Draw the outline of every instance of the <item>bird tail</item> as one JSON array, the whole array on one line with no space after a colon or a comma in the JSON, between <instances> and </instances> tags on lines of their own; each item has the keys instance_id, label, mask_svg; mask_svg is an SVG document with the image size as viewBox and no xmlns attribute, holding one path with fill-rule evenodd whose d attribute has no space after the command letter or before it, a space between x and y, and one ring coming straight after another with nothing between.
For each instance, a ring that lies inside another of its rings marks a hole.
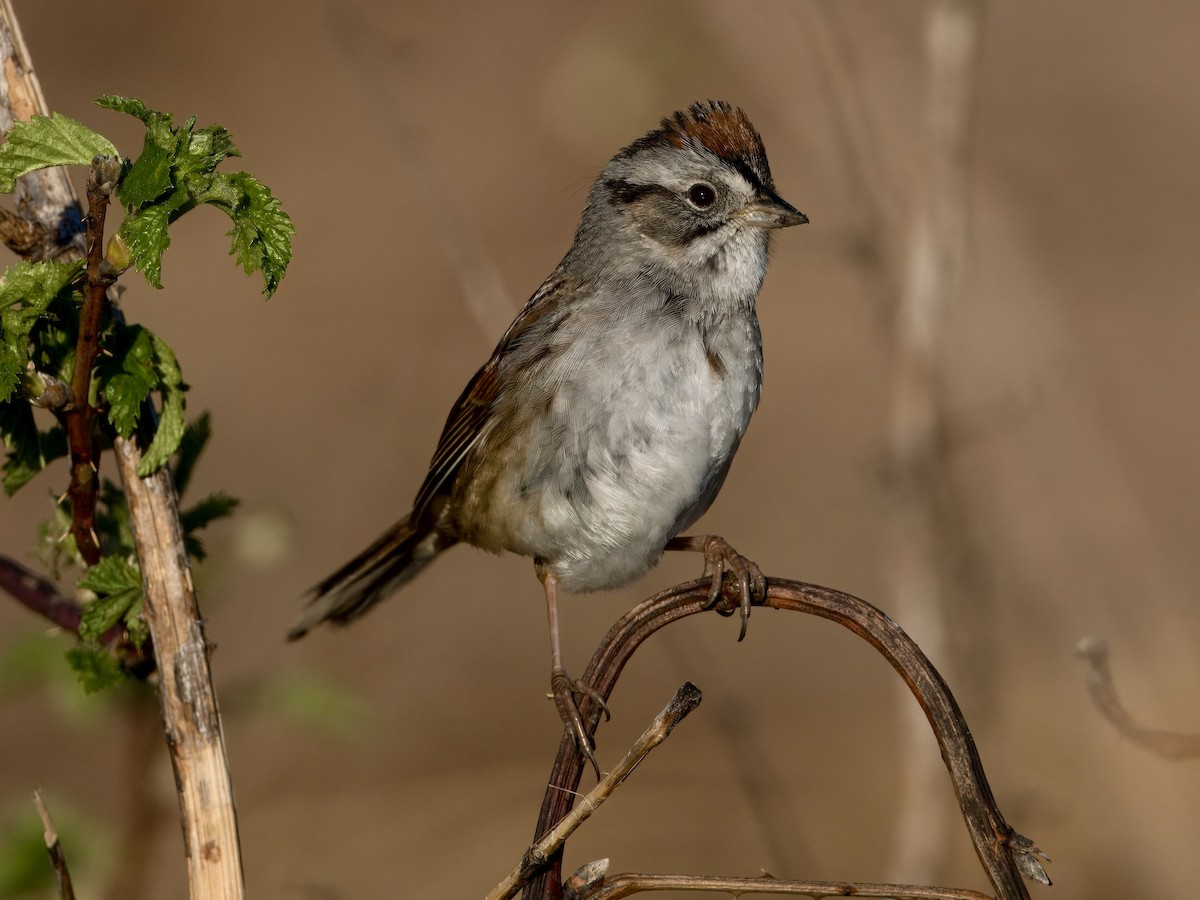
<instances>
[{"instance_id":1,"label":"bird tail","mask_svg":"<svg viewBox=\"0 0 1200 900\"><path fill-rule=\"evenodd\" d=\"M287 640L296 640L321 623L344 624L358 617L412 579L441 552L457 542L435 529L417 530L408 517L394 525L360 554L315 586L311 591L308 605L289 630Z\"/></svg>"}]
</instances>

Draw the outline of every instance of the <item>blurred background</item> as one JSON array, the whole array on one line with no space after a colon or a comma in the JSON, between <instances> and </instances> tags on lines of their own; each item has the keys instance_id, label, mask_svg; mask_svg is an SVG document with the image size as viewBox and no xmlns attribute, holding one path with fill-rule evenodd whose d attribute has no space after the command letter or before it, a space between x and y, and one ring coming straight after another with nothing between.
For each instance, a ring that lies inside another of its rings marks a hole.
<instances>
[{"instance_id":1,"label":"blurred background","mask_svg":"<svg viewBox=\"0 0 1200 900\"><path fill-rule=\"evenodd\" d=\"M721 495L698 529L722 534L771 574L839 587L883 607L924 646L958 695L1004 815L1051 856L1054 885L1031 893L1061 900L1193 896L1200 876L1200 760L1168 762L1123 739L1090 703L1075 645L1087 633L1108 639L1119 692L1136 718L1155 728L1200 732L1200 465L1196 361L1200 345L1200 87L1196 4L1010 0L979 7L977 42L957 68L938 69L929 25L940 4L862 2L348 3L112 0L87 11L67 0L14 3L50 106L107 134L130 156L140 151L139 123L90 105L102 93L139 96L153 107L229 127L250 171L271 187L297 225L294 265L270 303L227 257L226 221L214 211L186 218L163 262L163 293L127 277L124 310L173 344L191 386L189 413L212 410L215 436L194 480L196 495L221 488L243 499L236 517L213 527L199 579L239 808L248 893L261 898L481 897L528 846L561 726L549 702L544 605L529 562L460 548L356 627L283 643L303 592L408 509L450 405L516 310L565 252L592 179L614 152L693 100L715 96L742 105L763 135L779 193L811 217L811 225L778 234L759 306L767 358L764 399ZM861 641L827 622L760 609L739 645L736 622L705 615L662 632L634 658L612 698L614 721L599 732L599 760L611 765L686 678L703 688L705 703L568 844L567 869L606 855L616 870L942 883L986 890L932 737L889 667ZM121 694L86 703L60 660L68 641L7 599L0 603L0 843L11 870L32 818L31 790L44 788L85 896L180 898L187 894L170 772L152 706ZM939 306L924 308L933 413L937 437L915 506L902 457L913 357L896 312L918 297L924 228L948 241ZM568 667L580 672L608 625L644 596L700 573L700 560L686 554L623 592L568 598L562 606ZM66 474L59 466L2 504L0 551L24 558ZM947 80L964 88L948 143L930 112ZM145 876L112 888L119 868Z\"/></svg>"}]
</instances>

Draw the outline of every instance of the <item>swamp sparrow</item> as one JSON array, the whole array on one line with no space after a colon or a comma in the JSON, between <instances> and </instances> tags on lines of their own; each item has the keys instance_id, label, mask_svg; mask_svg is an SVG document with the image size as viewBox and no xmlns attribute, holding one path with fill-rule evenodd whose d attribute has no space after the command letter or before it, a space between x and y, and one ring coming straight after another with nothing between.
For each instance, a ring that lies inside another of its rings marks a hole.
<instances>
[{"instance_id":1,"label":"swamp sparrow","mask_svg":"<svg viewBox=\"0 0 1200 900\"><path fill-rule=\"evenodd\" d=\"M763 574L718 536L676 537L711 506L760 397L762 354L755 299L765 275L771 230L808 221L776 194L761 138L742 111L721 101L695 103L617 153L593 185L572 245L562 261L524 306L491 355L454 404L411 512L360 554L316 586L310 604L288 634L294 640L322 621L348 623L403 585L446 549L459 542L532 557L547 600L552 650L552 689L558 708L582 753L598 768L573 695L597 693L563 671L557 621L557 588L578 592L618 588L644 575L668 548L703 551L715 605L727 566L739 575L743 635L753 593L765 594Z\"/></svg>"}]
</instances>

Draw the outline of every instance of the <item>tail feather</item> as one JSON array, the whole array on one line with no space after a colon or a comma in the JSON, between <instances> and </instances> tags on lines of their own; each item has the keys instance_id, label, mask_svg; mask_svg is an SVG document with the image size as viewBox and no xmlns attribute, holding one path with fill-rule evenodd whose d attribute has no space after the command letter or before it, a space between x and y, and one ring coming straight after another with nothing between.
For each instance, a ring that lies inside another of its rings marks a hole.
<instances>
[{"instance_id":1,"label":"tail feather","mask_svg":"<svg viewBox=\"0 0 1200 900\"><path fill-rule=\"evenodd\" d=\"M287 640L296 640L321 623L344 624L358 617L413 578L442 551L457 542L434 529L418 531L407 518L397 523L361 553L315 586L311 591L308 605L288 631Z\"/></svg>"}]
</instances>

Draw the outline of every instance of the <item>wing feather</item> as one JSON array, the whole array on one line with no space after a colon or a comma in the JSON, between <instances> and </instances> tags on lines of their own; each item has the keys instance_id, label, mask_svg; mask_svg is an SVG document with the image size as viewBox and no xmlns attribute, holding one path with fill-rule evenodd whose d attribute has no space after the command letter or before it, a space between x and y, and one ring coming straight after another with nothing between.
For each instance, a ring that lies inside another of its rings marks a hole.
<instances>
[{"instance_id":1,"label":"wing feather","mask_svg":"<svg viewBox=\"0 0 1200 900\"><path fill-rule=\"evenodd\" d=\"M490 359L475 374L451 409L430 464L430 468L417 494L411 518L413 522L419 521L439 494L448 491L464 460L484 435L497 399L505 385L502 369L505 358L536 325L539 330L553 330L568 315L569 305L562 300L577 288L577 279L565 278L556 272L544 282L527 302L508 329Z\"/></svg>"}]
</instances>

